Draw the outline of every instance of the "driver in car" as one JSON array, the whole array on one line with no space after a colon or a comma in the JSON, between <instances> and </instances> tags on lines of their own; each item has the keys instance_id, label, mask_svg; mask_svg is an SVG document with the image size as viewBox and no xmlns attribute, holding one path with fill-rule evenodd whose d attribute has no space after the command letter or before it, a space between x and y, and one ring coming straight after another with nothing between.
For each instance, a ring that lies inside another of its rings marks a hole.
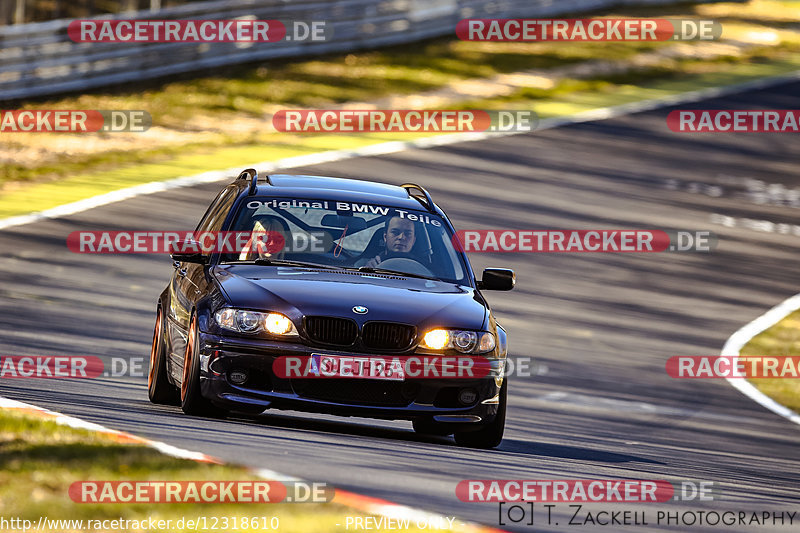
<instances>
[{"instance_id":1,"label":"driver in car","mask_svg":"<svg viewBox=\"0 0 800 533\"><path fill-rule=\"evenodd\" d=\"M385 251L380 254L368 260L363 266L372 267L376 267L389 255L393 253L410 253L416 241L415 228L414 223L410 220L395 216L388 220L384 232Z\"/></svg>"}]
</instances>

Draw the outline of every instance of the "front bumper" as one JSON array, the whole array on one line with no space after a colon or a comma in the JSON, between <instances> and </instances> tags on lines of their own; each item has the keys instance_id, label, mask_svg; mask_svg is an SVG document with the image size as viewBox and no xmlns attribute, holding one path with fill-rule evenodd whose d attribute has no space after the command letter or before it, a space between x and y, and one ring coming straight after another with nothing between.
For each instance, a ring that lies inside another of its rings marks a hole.
<instances>
[{"instance_id":1,"label":"front bumper","mask_svg":"<svg viewBox=\"0 0 800 533\"><path fill-rule=\"evenodd\" d=\"M363 356L368 354L310 347L303 344L256 339L222 337L201 332L201 394L216 404L230 410L257 413L267 409L283 409L349 416L389 419L433 418L454 428L475 429L494 420L498 409L498 397L502 380L489 377L459 379L443 378L407 379L400 381L342 378L281 379L272 370L273 361L280 356L310 356L312 352ZM476 400L466 405L459 401L459 395L466 388L475 392ZM248 377L243 383L235 384L230 379L232 372L244 373ZM502 366L502 361L492 360L492 367Z\"/></svg>"}]
</instances>

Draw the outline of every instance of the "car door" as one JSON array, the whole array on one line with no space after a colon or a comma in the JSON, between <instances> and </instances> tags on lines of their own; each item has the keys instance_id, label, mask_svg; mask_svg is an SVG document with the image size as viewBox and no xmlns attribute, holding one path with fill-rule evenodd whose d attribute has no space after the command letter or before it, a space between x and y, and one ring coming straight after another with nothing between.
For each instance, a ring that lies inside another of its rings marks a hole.
<instances>
[{"instance_id":1,"label":"car door","mask_svg":"<svg viewBox=\"0 0 800 533\"><path fill-rule=\"evenodd\" d=\"M206 265L176 261L173 265L174 271L170 281L169 290L169 311L167 315L167 326L170 343L170 356L168 360L169 372L175 377L179 376L182 370L183 361L192 309L197 301L207 293L210 281ZM220 231L237 196L237 187L231 186L222 191L209 208L195 230L195 234L207 231Z\"/></svg>"}]
</instances>

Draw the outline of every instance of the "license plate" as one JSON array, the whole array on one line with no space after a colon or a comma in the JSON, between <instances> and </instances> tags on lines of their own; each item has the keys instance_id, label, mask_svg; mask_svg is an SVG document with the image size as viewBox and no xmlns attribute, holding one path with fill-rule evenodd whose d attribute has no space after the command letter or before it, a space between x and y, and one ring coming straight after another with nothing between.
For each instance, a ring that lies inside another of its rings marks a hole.
<instances>
[{"instance_id":1,"label":"license plate","mask_svg":"<svg viewBox=\"0 0 800 533\"><path fill-rule=\"evenodd\" d=\"M320 377L341 378L371 379L397 381L402 381L406 378L402 362L396 359L387 359L379 357L366 357L318 354L310 354L319 372Z\"/></svg>"}]
</instances>

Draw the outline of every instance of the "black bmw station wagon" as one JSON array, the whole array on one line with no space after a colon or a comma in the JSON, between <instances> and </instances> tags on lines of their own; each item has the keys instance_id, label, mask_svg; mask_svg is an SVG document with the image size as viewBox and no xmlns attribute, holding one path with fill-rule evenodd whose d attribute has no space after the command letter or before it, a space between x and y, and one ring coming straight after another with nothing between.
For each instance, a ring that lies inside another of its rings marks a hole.
<instances>
[{"instance_id":1,"label":"black bmw station wagon","mask_svg":"<svg viewBox=\"0 0 800 533\"><path fill-rule=\"evenodd\" d=\"M181 406L185 414L222 417L229 411L260 413L269 408L375 418L412 420L415 432L453 436L459 445L491 449L502 441L506 414L507 380L504 375L508 339L483 296L483 291L513 289L514 272L504 269L486 269L477 281L449 220L422 187L412 184L397 186L342 178L278 175L261 178L249 168L218 194L194 232L251 236L243 246L205 252L183 246L171 249L175 271L158 300L148 379L150 401Z\"/></svg>"}]
</instances>

